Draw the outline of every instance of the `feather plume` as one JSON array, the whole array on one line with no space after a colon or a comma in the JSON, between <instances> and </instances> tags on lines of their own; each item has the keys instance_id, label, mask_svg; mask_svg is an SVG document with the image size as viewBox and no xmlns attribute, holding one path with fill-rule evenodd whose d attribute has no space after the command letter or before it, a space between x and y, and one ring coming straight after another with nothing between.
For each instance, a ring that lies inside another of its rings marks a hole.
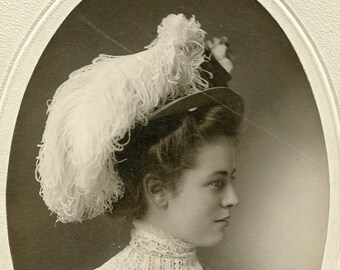
<instances>
[{"instance_id":1,"label":"feather plume","mask_svg":"<svg viewBox=\"0 0 340 270\"><path fill-rule=\"evenodd\" d=\"M147 118L155 109L170 99L190 94L196 91L207 88L207 82L200 77L198 70L200 65L204 60L204 41L205 33L193 16L189 21L183 14L166 16L158 28L158 37L149 45L145 51L132 55L115 57L108 55L101 55L90 64L70 74L69 79L57 89L52 101L48 104L48 116L36 166L36 178L41 184L40 194L51 211L57 214L57 221L65 222L80 222L85 219L90 219L104 212L112 210L112 204L121 198L124 193L124 184L115 169L116 160L115 152L124 150L124 145L121 141L137 123L147 124Z\"/></svg>"}]
</instances>

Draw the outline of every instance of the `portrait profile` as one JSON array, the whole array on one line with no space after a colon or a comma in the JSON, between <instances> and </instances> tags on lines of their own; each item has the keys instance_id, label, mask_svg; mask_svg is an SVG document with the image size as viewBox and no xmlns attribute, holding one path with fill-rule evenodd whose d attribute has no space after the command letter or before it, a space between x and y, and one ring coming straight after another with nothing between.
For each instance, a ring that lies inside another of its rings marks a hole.
<instances>
[{"instance_id":1,"label":"portrait profile","mask_svg":"<svg viewBox=\"0 0 340 270\"><path fill-rule=\"evenodd\" d=\"M330 189L327 153L319 112L311 86L298 55L281 27L259 2L251 1L102 1L84 0L72 10L48 43L36 66L26 89L17 119L10 152L6 192L8 235L14 269L97 269L131 246L131 237L151 235L166 239L170 236L179 239L185 254L195 255L191 266L164 269L238 269L243 270L272 269L321 269L327 234ZM180 32L172 51L168 51L170 38L165 34L166 45L157 47L167 26ZM224 66L215 49L223 47ZM55 183L43 181L53 174L57 175ZM78 186L98 193L94 193L78 192ZM216 171L220 172L216 178L205 175ZM76 197L74 206L67 205L64 195L68 202ZM172 68L165 83L162 75ZM82 171L73 168L73 164L81 164ZM169 253L158 255L161 262ZM87 85L91 85L91 90L84 94ZM61 147L48 148L61 142ZM80 153L71 156L75 148ZM105 148L105 158L100 157ZM152 89L146 95L144 89Z\"/></svg>"}]
</instances>

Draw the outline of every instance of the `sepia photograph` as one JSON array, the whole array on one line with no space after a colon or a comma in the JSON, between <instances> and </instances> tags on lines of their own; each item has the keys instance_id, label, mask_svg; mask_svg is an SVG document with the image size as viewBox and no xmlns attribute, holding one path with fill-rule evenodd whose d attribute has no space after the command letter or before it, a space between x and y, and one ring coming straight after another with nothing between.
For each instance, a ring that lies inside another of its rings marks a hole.
<instances>
[{"instance_id":1,"label":"sepia photograph","mask_svg":"<svg viewBox=\"0 0 340 270\"><path fill-rule=\"evenodd\" d=\"M318 270L322 268L330 222L331 196L329 151L326 144L325 131L313 85L299 54L282 27L260 3L252 0L168 1L151 0L147 1L83 0L65 18L45 47L25 88L16 120L9 152L5 189L7 233L13 270L46 269L57 270L153 270L294 270L299 269Z\"/></svg>"}]
</instances>

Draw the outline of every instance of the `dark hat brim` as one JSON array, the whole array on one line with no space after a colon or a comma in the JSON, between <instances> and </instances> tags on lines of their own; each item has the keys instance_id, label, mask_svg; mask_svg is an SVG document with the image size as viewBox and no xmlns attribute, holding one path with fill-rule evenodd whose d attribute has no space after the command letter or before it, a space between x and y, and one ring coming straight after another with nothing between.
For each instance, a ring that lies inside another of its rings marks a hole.
<instances>
[{"instance_id":1,"label":"dark hat brim","mask_svg":"<svg viewBox=\"0 0 340 270\"><path fill-rule=\"evenodd\" d=\"M239 105L244 103L240 102L243 98L227 87L214 87L206 90L189 95L175 100L163 106L155 111L148 119L151 121L172 115L182 113L188 111L193 111L202 106L209 105L221 105L227 108L237 114L243 114L243 105L241 109Z\"/></svg>"}]
</instances>

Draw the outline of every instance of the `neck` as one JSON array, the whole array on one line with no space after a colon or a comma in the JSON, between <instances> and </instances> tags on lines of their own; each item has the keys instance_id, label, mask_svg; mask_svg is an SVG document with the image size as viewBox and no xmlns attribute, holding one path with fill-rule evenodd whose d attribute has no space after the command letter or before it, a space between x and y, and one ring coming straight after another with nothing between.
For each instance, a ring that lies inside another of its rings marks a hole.
<instances>
[{"instance_id":1,"label":"neck","mask_svg":"<svg viewBox=\"0 0 340 270\"><path fill-rule=\"evenodd\" d=\"M151 226L160 230L163 231L171 233L168 229L166 220L164 216L161 212L157 211L156 213L155 211L151 214L150 212L145 214L141 220L140 218L140 221Z\"/></svg>"},{"instance_id":2,"label":"neck","mask_svg":"<svg viewBox=\"0 0 340 270\"><path fill-rule=\"evenodd\" d=\"M144 216L140 221L153 227L161 231L166 232L179 240L182 240L183 242L187 242L182 239L176 234L174 233L172 223L173 222L169 221L162 211L152 211L150 214L150 212L144 215Z\"/></svg>"},{"instance_id":3,"label":"neck","mask_svg":"<svg viewBox=\"0 0 340 270\"><path fill-rule=\"evenodd\" d=\"M184 242L178 239L174 238L171 234L156 227L150 224L140 220L135 220L133 223L135 228L131 234L132 238L130 244L130 245L139 248L137 249L143 250L147 253L150 253L151 250L154 256L164 256L176 258L185 258L195 256L196 250L195 246Z\"/></svg>"},{"instance_id":4,"label":"neck","mask_svg":"<svg viewBox=\"0 0 340 270\"><path fill-rule=\"evenodd\" d=\"M135 220L133 223L135 227L131 232L131 239L129 245L105 264L103 269L139 269L152 270L156 269L171 270L204 270L198 259L196 253L196 248L192 245L186 243L173 237L167 232L153 226L141 220Z\"/></svg>"}]
</instances>

